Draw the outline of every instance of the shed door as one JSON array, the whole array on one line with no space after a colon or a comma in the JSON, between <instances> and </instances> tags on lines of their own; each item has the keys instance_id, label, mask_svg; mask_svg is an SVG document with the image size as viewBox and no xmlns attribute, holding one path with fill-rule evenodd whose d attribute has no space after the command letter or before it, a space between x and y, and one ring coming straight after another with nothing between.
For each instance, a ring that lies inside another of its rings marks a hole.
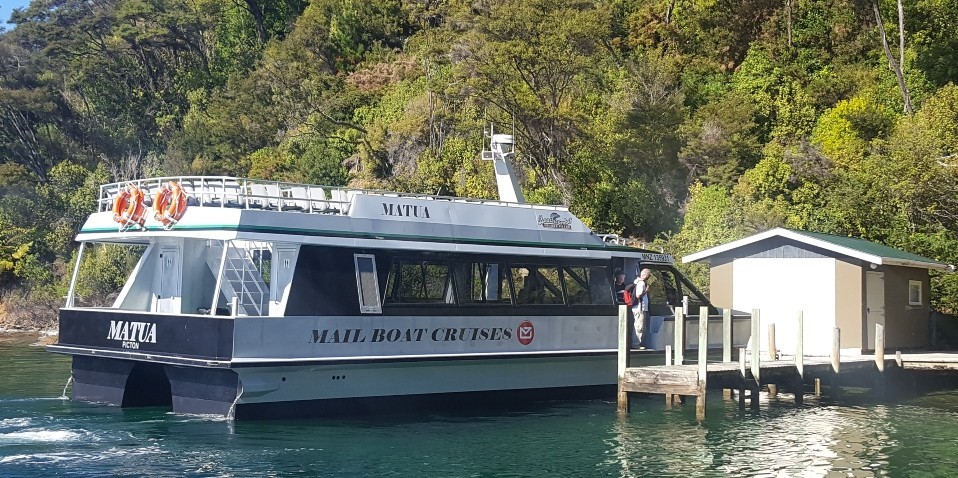
<instances>
[{"instance_id":1,"label":"shed door","mask_svg":"<svg viewBox=\"0 0 958 478\"><path fill-rule=\"evenodd\" d=\"M867 349L873 350L875 341L875 325L880 324L885 325L885 301L884 272L874 272L868 271L865 276L866 288L866 317L865 332L867 337L866 344Z\"/></svg>"}]
</instances>

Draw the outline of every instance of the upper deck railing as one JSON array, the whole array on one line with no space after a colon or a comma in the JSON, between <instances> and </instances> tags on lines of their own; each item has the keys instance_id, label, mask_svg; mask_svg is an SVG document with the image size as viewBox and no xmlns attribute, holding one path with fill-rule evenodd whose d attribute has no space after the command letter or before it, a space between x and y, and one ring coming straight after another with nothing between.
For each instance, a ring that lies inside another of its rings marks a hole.
<instances>
[{"instance_id":1,"label":"upper deck railing","mask_svg":"<svg viewBox=\"0 0 958 478\"><path fill-rule=\"evenodd\" d=\"M128 184L133 184L145 192L147 205L151 207L153 195L166 183L174 180L180 184L189 197L189 206L197 206L252 209L327 214L347 215L353 198L357 195L370 195L493 205L499 206L533 208L545 210L568 211L567 207L523 204L493 200L457 197L315 185L222 176L169 176L116 182L100 186L97 212L109 211L118 192Z\"/></svg>"}]
</instances>

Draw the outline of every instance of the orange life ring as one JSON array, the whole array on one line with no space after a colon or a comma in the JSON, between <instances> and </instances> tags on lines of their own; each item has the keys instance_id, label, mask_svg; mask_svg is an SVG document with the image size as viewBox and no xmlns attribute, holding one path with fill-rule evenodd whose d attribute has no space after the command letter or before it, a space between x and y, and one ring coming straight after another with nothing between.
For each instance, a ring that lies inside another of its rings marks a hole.
<instances>
[{"instance_id":1,"label":"orange life ring","mask_svg":"<svg viewBox=\"0 0 958 478\"><path fill-rule=\"evenodd\" d=\"M122 215L127 211L131 196L129 192L124 188L119 192L114 201L112 209L114 222L125 223L125 220Z\"/></svg>"},{"instance_id":2,"label":"orange life ring","mask_svg":"<svg viewBox=\"0 0 958 478\"><path fill-rule=\"evenodd\" d=\"M164 228L169 229L173 227L183 216L187 208L188 199L187 195L179 183L174 181L169 183L158 191L154 201L155 219L163 224Z\"/></svg>"},{"instance_id":3,"label":"orange life ring","mask_svg":"<svg viewBox=\"0 0 958 478\"><path fill-rule=\"evenodd\" d=\"M118 194L113 206L112 210L114 214L113 219L124 227L138 226L144 228L146 208L144 204L144 195L143 191L133 184L130 184Z\"/></svg>"}]
</instances>

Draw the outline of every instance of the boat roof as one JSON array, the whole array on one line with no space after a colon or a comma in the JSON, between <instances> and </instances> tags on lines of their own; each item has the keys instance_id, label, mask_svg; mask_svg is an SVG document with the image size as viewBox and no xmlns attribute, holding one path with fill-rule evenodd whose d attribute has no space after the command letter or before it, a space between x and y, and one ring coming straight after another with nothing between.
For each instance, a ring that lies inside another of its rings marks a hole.
<instances>
[{"instance_id":1,"label":"boat roof","mask_svg":"<svg viewBox=\"0 0 958 478\"><path fill-rule=\"evenodd\" d=\"M606 237L595 234L565 206L528 204L502 201L269 181L222 176L176 176L118 182L100 186L97 210L86 221L76 239L82 241L146 244L156 239L182 237L218 240L272 241L379 249L405 249L426 251L585 257L589 258L634 257L647 262L674 262L670 255L609 242ZM121 190L132 183L150 197L170 182L178 182L189 198L189 207L181 219L168 230L154 217L152 208L147 211L144 227L122 230L113 218L112 205Z\"/></svg>"}]
</instances>

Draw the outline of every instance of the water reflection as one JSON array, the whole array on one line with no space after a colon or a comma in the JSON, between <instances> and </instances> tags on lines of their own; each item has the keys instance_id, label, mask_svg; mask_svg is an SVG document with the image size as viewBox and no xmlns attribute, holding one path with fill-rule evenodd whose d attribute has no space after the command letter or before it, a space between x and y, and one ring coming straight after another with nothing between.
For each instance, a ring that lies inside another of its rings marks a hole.
<instances>
[{"instance_id":1,"label":"water reflection","mask_svg":"<svg viewBox=\"0 0 958 478\"><path fill-rule=\"evenodd\" d=\"M694 421L694 408L688 405L666 412L645 400L631 415L611 422L604 465L622 477L711 475L780 477L785 476L839 476L867 477L888 475L891 452L897 448L895 420L889 406L879 405L866 407L818 406L796 407L785 402L764 400L758 412L740 412L734 402L710 396L708 420L700 425Z\"/></svg>"}]
</instances>

